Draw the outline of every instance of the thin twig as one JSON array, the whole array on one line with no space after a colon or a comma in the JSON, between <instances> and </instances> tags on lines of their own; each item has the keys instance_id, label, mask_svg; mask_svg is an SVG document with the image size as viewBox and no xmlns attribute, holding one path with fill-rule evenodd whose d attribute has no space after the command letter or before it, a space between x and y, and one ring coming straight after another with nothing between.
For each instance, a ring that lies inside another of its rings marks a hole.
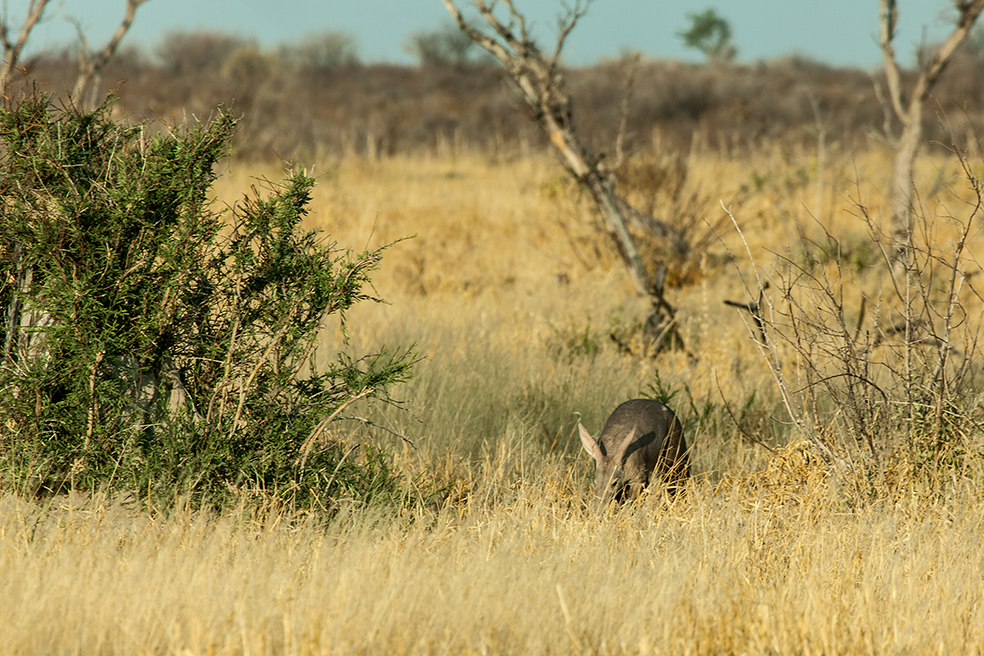
<instances>
[{"instance_id":1,"label":"thin twig","mask_svg":"<svg viewBox=\"0 0 984 656\"><path fill-rule=\"evenodd\" d=\"M725 408L733 422L739 433L743 437L753 444L764 448L771 453L775 454L776 450L745 430L741 423L735 415L730 404L724 394L716 370L713 370L715 382Z\"/></svg>"},{"instance_id":2,"label":"thin twig","mask_svg":"<svg viewBox=\"0 0 984 656\"><path fill-rule=\"evenodd\" d=\"M308 456L315 443L321 436L323 432L339 415L343 410L356 401L366 397L375 392L375 387L368 387L353 395L345 401L328 417L320 422L306 439L301 448L301 457L298 465L302 472Z\"/></svg>"},{"instance_id":3,"label":"thin twig","mask_svg":"<svg viewBox=\"0 0 984 656\"><path fill-rule=\"evenodd\" d=\"M768 340L764 343L754 340L760 352L766 361L775 380L788 415L797 427L817 448L826 464L831 464L834 459L832 451L816 434L814 430L810 429L806 420L794 406L793 392L785 378L781 359L776 345L773 340ZM759 285L760 290L765 287L765 282L761 277L746 239L731 211L721 201L721 207L729 217L743 244ZM773 307L769 299L760 292L760 302L766 302L771 311ZM775 326L774 321L770 318L768 324ZM762 308L759 304L759 313Z\"/></svg>"}]
</instances>

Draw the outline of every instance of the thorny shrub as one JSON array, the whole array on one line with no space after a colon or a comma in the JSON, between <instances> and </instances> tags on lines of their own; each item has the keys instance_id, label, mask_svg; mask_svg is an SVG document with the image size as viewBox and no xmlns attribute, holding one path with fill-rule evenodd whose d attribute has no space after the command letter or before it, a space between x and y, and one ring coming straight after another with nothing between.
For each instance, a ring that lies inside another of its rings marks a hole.
<instances>
[{"instance_id":1,"label":"thorny shrub","mask_svg":"<svg viewBox=\"0 0 984 656\"><path fill-rule=\"evenodd\" d=\"M388 400L388 389L412 375L413 350L381 351L358 358L341 355L319 370L313 357L323 320L373 298L369 276L380 261L381 249L357 254L344 250L317 233L300 230L315 180L297 172L262 198L258 191L227 212L214 210L208 192L237 121L225 110L206 123L147 138L143 126L113 122L108 104L90 112L52 106L45 96L31 95L0 108L0 311L0 470L7 481L42 495L69 488L139 490L164 499L182 495L216 504L242 493L328 507L337 499L402 498L407 493L385 450L367 446L362 458L330 437L329 425L356 399Z\"/></svg>"}]
</instances>

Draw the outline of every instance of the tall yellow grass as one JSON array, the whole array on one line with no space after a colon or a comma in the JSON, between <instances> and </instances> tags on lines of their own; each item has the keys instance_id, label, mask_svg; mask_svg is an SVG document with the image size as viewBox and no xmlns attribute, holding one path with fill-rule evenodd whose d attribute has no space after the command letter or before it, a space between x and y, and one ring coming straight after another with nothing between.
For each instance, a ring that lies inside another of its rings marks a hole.
<instances>
[{"instance_id":1,"label":"tall yellow grass","mask_svg":"<svg viewBox=\"0 0 984 656\"><path fill-rule=\"evenodd\" d=\"M670 505L655 495L603 518L584 511L564 485L519 485L511 501L393 519L365 511L345 513L326 526L311 518L269 515L260 520L180 511L150 517L104 499L41 508L7 496L0 501L0 643L8 654L311 654L562 653L585 654L824 654L979 653L984 641L984 516L979 489L965 486L937 504L883 503L852 509L840 507L822 487L804 487L783 496L745 488L698 485Z\"/></svg>"},{"instance_id":2,"label":"tall yellow grass","mask_svg":"<svg viewBox=\"0 0 984 656\"><path fill-rule=\"evenodd\" d=\"M770 376L738 312L721 301L742 298L752 270L735 229L720 220L729 206L743 230L756 265L766 270L808 237L862 241L866 229L855 213L857 199L880 217L887 161L885 152L829 155L820 180L815 158L775 148L738 162L696 154L689 163L688 189L702 191L699 210L718 234L696 258L687 286L670 288L668 297L679 309L687 350L649 359L622 353L607 340L609 330L644 318L646 310L589 210L549 157L490 164L478 157L342 160L322 176L309 220L345 248L373 247L413 235L389 248L374 283L389 304L359 306L349 315L349 344L329 325L319 358L348 347L355 353L415 342L423 357L414 380L395 394L410 411L378 410L372 420L413 440L416 449L356 421L337 426L336 440L387 440L410 475L424 474L448 484L449 495L397 517L376 509L346 508L333 520L273 508L214 514L180 509L148 513L130 499L62 498L45 503L0 496L0 650L10 653L201 654L545 654L808 654L980 653L984 644L984 503L976 479L955 480L936 496L906 495L864 503L836 488L798 443L770 452L744 441L734 428L694 425L696 478L687 493L670 502L655 491L634 505L600 517L586 510L588 459L579 455L573 433L578 419L595 432L612 407L660 380L676 391L681 416L692 415L683 387L696 402L775 399ZM280 178L277 168L232 166L216 187L220 201L231 202L257 177ZM928 161L919 172L924 185L954 176L952 164ZM938 213L961 200L941 194L927 199ZM786 435L778 409L770 435ZM861 275L845 284L879 285Z\"/></svg>"}]
</instances>

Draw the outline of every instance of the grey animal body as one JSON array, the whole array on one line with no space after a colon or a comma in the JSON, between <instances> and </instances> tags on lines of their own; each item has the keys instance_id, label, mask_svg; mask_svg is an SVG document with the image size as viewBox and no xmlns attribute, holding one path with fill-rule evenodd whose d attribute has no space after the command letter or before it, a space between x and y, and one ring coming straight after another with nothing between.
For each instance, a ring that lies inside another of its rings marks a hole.
<instances>
[{"instance_id":1,"label":"grey animal body","mask_svg":"<svg viewBox=\"0 0 984 656\"><path fill-rule=\"evenodd\" d=\"M607 420L597 442L579 422L578 428L583 447L595 461L596 469L594 493L603 506L613 500L635 499L649 483L654 474L676 489L689 477L689 454L680 422L668 407L657 401L646 399L635 399L623 403L616 408Z\"/></svg>"}]
</instances>

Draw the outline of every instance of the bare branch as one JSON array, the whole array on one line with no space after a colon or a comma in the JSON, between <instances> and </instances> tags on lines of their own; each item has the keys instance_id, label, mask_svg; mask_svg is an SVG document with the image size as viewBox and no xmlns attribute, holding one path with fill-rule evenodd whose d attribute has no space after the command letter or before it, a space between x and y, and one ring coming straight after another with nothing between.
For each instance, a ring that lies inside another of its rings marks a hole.
<instances>
[{"instance_id":1,"label":"bare branch","mask_svg":"<svg viewBox=\"0 0 984 656\"><path fill-rule=\"evenodd\" d=\"M6 84L18 62L22 51L32 30L42 17L49 0L31 0L28 9L28 14L22 26L16 41L12 44L9 39L8 28L4 18L0 15L0 42L2 42L4 53L4 60L3 67L0 71L0 96L5 95Z\"/></svg>"},{"instance_id":2,"label":"bare branch","mask_svg":"<svg viewBox=\"0 0 984 656\"><path fill-rule=\"evenodd\" d=\"M461 30L470 37L472 41L490 53L508 67L511 60L511 54L506 47L493 37L486 34L476 28L466 21L458 8L452 0L442 0L445 6ZM485 20L503 39L505 43L511 45L517 43L510 29L499 22L484 3L476 2L479 10Z\"/></svg>"},{"instance_id":3,"label":"bare branch","mask_svg":"<svg viewBox=\"0 0 984 656\"><path fill-rule=\"evenodd\" d=\"M576 4L559 20L560 28L555 49L550 62L550 66L551 70L555 70L559 63L560 56L568 38L579 20L587 13L591 0L577 0Z\"/></svg>"},{"instance_id":4,"label":"bare branch","mask_svg":"<svg viewBox=\"0 0 984 656\"><path fill-rule=\"evenodd\" d=\"M915 86L910 103L922 103L928 98L930 90L948 64L959 47L967 38L973 26L984 8L984 0L974 0L967 2L957 2L956 5L960 12L956 25L953 31L934 53L930 61L924 68Z\"/></svg>"},{"instance_id":5,"label":"bare branch","mask_svg":"<svg viewBox=\"0 0 984 656\"><path fill-rule=\"evenodd\" d=\"M79 73L72 96L75 101L79 102L85 90L92 81L97 82L93 87L93 97L98 91L97 86L100 79L102 69L114 56L123 38L130 28L135 18L137 9L149 0L127 0L124 17L114 33L103 47L95 52L90 52L88 45L80 26L77 22L76 27L82 46L79 53ZM95 98L90 98L88 103L83 103L90 106L95 104Z\"/></svg>"},{"instance_id":6,"label":"bare branch","mask_svg":"<svg viewBox=\"0 0 984 656\"><path fill-rule=\"evenodd\" d=\"M377 391L372 387L367 387L357 392L353 393L343 402L339 405L331 415L321 421L309 435L305 440L301 448L301 456L298 461L299 468L303 470L307 459L311 450L315 444L320 438L328 426L349 406L360 399L370 396Z\"/></svg>"},{"instance_id":7,"label":"bare branch","mask_svg":"<svg viewBox=\"0 0 984 656\"><path fill-rule=\"evenodd\" d=\"M516 21L518 23L520 30L520 38L522 42L526 42L530 40L524 16L520 12L516 10L511 0L503 0L508 9L512 20ZM490 10L487 14L491 14ZM486 15L484 11L482 15Z\"/></svg>"}]
</instances>

